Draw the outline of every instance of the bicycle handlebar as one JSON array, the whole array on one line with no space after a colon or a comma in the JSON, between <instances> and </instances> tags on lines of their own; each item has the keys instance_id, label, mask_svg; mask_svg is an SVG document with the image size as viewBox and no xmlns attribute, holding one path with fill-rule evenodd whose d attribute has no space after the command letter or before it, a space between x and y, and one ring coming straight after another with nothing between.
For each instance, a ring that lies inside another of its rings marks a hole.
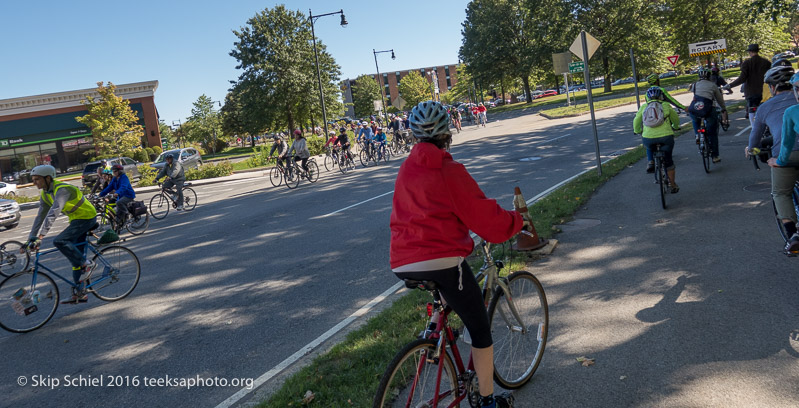
<instances>
[{"instance_id":1,"label":"bicycle handlebar","mask_svg":"<svg viewBox=\"0 0 799 408\"><path fill-rule=\"evenodd\" d=\"M749 149L749 151L750 159L753 161L755 169L759 171L760 169L758 162L759 155L762 151L758 148L756 147Z\"/></svg>"}]
</instances>

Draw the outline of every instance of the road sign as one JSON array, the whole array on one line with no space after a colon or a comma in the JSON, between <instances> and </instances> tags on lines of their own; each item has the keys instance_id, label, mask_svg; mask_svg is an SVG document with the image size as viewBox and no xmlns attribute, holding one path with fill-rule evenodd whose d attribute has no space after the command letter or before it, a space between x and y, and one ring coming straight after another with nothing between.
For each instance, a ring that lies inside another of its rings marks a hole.
<instances>
[{"instance_id":1,"label":"road sign","mask_svg":"<svg viewBox=\"0 0 799 408\"><path fill-rule=\"evenodd\" d=\"M554 70L557 75L569 73L568 65L571 61L572 57L568 51L563 53L553 53L552 55Z\"/></svg>"},{"instance_id":2,"label":"road sign","mask_svg":"<svg viewBox=\"0 0 799 408\"><path fill-rule=\"evenodd\" d=\"M590 59L598 48L601 43L587 32L585 33L586 39L588 59ZM584 58L583 54L581 37L582 36L578 35L570 47L569 50L577 56L582 60Z\"/></svg>"},{"instance_id":3,"label":"road sign","mask_svg":"<svg viewBox=\"0 0 799 408\"><path fill-rule=\"evenodd\" d=\"M678 55L675 55L667 57L667 59L671 64L673 67L677 65L676 64L680 56Z\"/></svg>"},{"instance_id":4,"label":"road sign","mask_svg":"<svg viewBox=\"0 0 799 408\"><path fill-rule=\"evenodd\" d=\"M585 68L585 63L581 61L577 62L575 62L569 63L569 72L572 73L583 72Z\"/></svg>"},{"instance_id":5,"label":"road sign","mask_svg":"<svg viewBox=\"0 0 799 408\"><path fill-rule=\"evenodd\" d=\"M718 53L722 53L726 52L726 39L715 39L717 40L703 41L705 42L692 43L688 45L689 51L689 56L694 57L713 54Z\"/></svg>"}]
</instances>

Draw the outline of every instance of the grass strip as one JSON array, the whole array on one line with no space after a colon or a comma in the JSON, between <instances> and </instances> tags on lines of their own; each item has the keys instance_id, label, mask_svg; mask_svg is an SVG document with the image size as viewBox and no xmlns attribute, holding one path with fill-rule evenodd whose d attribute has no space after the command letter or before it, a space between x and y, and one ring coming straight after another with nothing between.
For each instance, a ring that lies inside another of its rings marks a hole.
<instances>
[{"instance_id":1,"label":"grass strip","mask_svg":"<svg viewBox=\"0 0 799 408\"><path fill-rule=\"evenodd\" d=\"M544 110L540 111L539 114L549 119L554 119L566 117L578 116L590 112L590 109L587 103L583 103L567 107L562 107ZM636 102L636 96L624 97L611 99L601 100L594 102L594 109L599 110L637 103ZM687 93L688 89L681 89L670 92L670 95L675 95ZM646 100L643 95L639 98L642 103Z\"/></svg>"},{"instance_id":2,"label":"grass strip","mask_svg":"<svg viewBox=\"0 0 799 408\"><path fill-rule=\"evenodd\" d=\"M372 400L383 372L398 350L405 344L413 340L422 329L427 319L425 304L430 300L430 294L414 290L399 298L390 306L372 318L363 326L349 333L344 341L336 345L286 380L282 387L267 400L260 403L257 407L300 407L305 406L328 407L367 407L372 405ZM625 168L644 157L644 148L640 146L602 165L604 173L600 176L590 171L558 189L529 207L539 236L550 237L556 232L556 226L569 220L577 209L588 200L594 191ZM518 269L526 260L526 255L517 253L511 260L508 270ZM470 263L478 268L482 261L478 255L471 257ZM309 390L314 396L311 402L303 399ZM494 246L502 257L503 246Z\"/></svg>"}]
</instances>

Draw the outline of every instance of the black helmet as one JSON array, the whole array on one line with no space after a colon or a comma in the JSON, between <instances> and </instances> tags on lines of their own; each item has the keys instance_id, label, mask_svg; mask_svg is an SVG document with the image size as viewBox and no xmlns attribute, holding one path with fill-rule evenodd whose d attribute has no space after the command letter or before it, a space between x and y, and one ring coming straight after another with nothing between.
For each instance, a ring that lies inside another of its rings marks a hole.
<instances>
[{"instance_id":1,"label":"black helmet","mask_svg":"<svg viewBox=\"0 0 799 408\"><path fill-rule=\"evenodd\" d=\"M778 66L772 68L767 71L764 77L764 82L768 84L773 86L777 86L783 84L788 84L791 78L795 72L792 67Z\"/></svg>"},{"instance_id":2,"label":"black helmet","mask_svg":"<svg viewBox=\"0 0 799 408\"><path fill-rule=\"evenodd\" d=\"M124 171L124 169L122 165L118 164L114 164L111 168L112 171Z\"/></svg>"},{"instance_id":3,"label":"black helmet","mask_svg":"<svg viewBox=\"0 0 799 408\"><path fill-rule=\"evenodd\" d=\"M346 132L346 128L345 127L342 127L338 130L342 133L345 133Z\"/></svg>"},{"instance_id":4,"label":"black helmet","mask_svg":"<svg viewBox=\"0 0 799 408\"><path fill-rule=\"evenodd\" d=\"M166 155L165 158L166 159L174 159L174 155L171 153L170 153Z\"/></svg>"},{"instance_id":5,"label":"black helmet","mask_svg":"<svg viewBox=\"0 0 799 408\"><path fill-rule=\"evenodd\" d=\"M786 58L782 58L782 59L775 59L771 66L773 68L779 66L788 67L792 67L792 65L790 61Z\"/></svg>"}]
</instances>

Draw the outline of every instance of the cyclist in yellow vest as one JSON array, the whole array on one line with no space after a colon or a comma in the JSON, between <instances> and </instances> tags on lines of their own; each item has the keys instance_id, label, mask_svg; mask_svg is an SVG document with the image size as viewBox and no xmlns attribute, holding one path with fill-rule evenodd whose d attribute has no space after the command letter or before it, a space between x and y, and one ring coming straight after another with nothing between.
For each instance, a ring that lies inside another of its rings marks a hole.
<instances>
[{"instance_id":1,"label":"cyclist in yellow vest","mask_svg":"<svg viewBox=\"0 0 799 408\"><path fill-rule=\"evenodd\" d=\"M79 284L89 278L95 266L93 262L87 261L84 255L85 247L78 245L86 241L87 234L96 224L96 211L93 205L86 199L78 188L70 184L54 180L56 174L55 167L48 165L41 165L33 168L31 173L34 185L41 190L38 213L32 227L27 245L31 249L37 249L60 213L67 215L69 220L69 226L54 238L53 244L72 264L74 283ZM73 295L71 299L61 303L77 303L86 301L87 297L83 290L73 288Z\"/></svg>"}]
</instances>

